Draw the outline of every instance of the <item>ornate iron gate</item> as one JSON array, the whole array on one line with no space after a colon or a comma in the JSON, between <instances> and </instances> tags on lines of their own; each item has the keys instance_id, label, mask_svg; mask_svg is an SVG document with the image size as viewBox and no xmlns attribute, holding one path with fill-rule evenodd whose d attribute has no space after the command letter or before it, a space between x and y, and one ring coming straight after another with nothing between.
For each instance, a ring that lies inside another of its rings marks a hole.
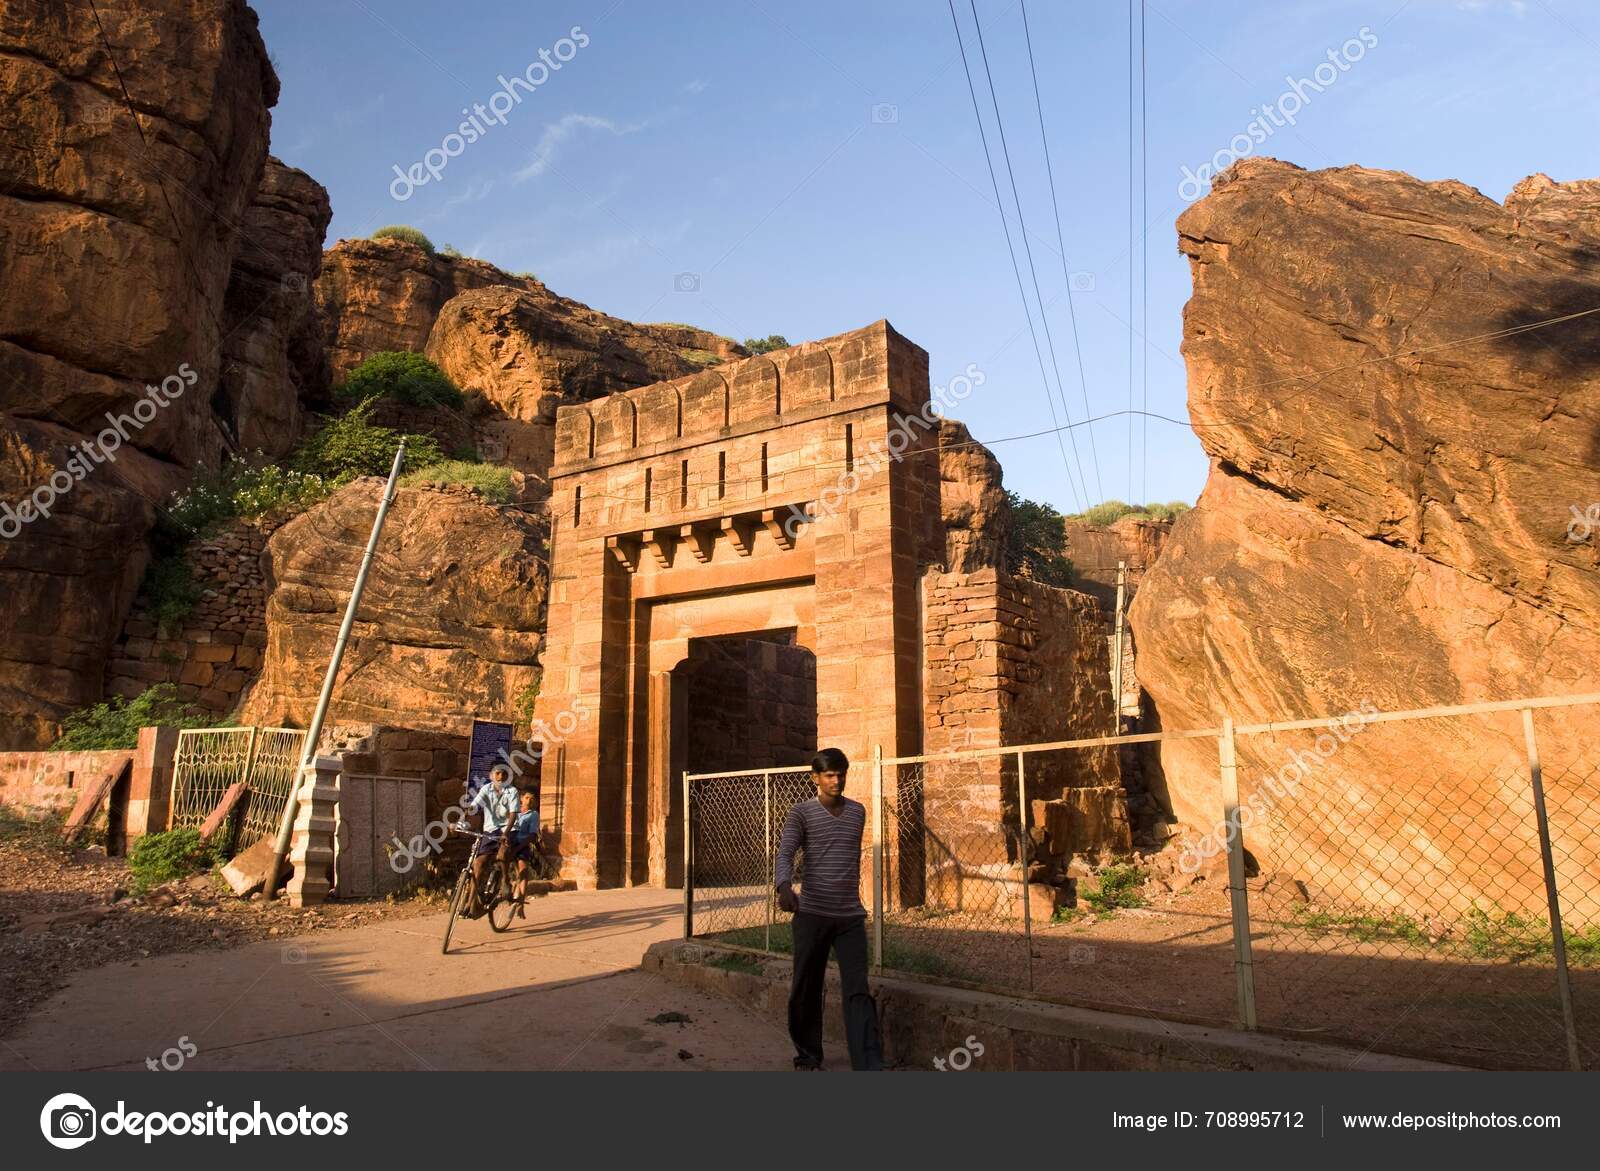
<instances>
[{"instance_id":1,"label":"ornate iron gate","mask_svg":"<svg viewBox=\"0 0 1600 1171\"><path fill-rule=\"evenodd\" d=\"M216 807L231 784L243 782L249 790L235 848L244 848L275 831L293 784L306 733L300 729L240 727L180 730L174 763L171 802L171 828L199 827Z\"/></svg>"}]
</instances>

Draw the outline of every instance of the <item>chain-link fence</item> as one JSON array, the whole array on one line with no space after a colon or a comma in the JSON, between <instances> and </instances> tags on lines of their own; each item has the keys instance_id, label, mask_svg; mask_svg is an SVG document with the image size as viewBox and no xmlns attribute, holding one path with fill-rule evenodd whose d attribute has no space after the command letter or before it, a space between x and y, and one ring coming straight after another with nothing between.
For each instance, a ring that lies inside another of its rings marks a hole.
<instances>
[{"instance_id":1,"label":"chain-link fence","mask_svg":"<svg viewBox=\"0 0 1600 1171\"><path fill-rule=\"evenodd\" d=\"M1600 696L1385 713L1368 706L1334 719L1156 733L895 759L867 765L870 785L853 775L851 791L870 811L861 874L875 958L879 970L1153 1017L1246 1027L1473 1065L1521 1068L1600 1068L1600 750L1574 729L1600 709ZM790 806L814 794L809 773L792 769L686 778L690 824L687 933L768 952L788 952L788 920L772 898L777 839ZM1215 818L1157 849L1132 846L1121 773L1131 752L1160 757L1168 800L1185 793Z\"/></svg>"}]
</instances>

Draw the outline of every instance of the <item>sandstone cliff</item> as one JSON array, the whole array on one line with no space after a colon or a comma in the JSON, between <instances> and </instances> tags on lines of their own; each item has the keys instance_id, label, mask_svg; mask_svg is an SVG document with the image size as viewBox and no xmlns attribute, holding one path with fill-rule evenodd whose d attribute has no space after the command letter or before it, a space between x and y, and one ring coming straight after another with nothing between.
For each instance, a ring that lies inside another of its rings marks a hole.
<instances>
[{"instance_id":1,"label":"sandstone cliff","mask_svg":"<svg viewBox=\"0 0 1600 1171\"><path fill-rule=\"evenodd\" d=\"M211 408L228 324L223 304L242 227L266 159L269 119L278 84L259 36L255 15L242 0L164 0L132 6L104 5L105 42L89 6L44 0L14 0L0 8L0 219L0 310L0 503L11 509L53 478L60 489L38 497L51 514L5 529L0 564L0 748L38 746L64 713L100 697L103 664L138 584L154 502L184 482L189 468L218 461L231 439ZM108 434L107 412L127 419L91 461L81 445ZM144 388L166 384L171 397L155 410ZM138 122L122 96L125 81Z\"/></svg>"},{"instance_id":2,"label":"sandstone cliff","mask_svg":"<svg viewBox=\"0 0 1600 1171\"><path fill-rule=\"evenodd\" d=\"M547 477L554 453L554 425L556 407L693 373L701 366L685 355L681 342L711 337L676 327L642 326L611 317L529 282L527 287L504 285L464 291L443 304L426 338L425 351L475 402L477 439L486 456L541 478Z\"/></svg>"},{"instance_id":3,"label":"sandstone cliff","mask_svg":"<svg viewBox=\"0 0 1600 1171\"><path fill-rule=\"evenodd\" d=\"M948 418L939 420L940 500L945 537L947 571L965 573L984 568L1003 568L1010 529L1010 510L1003 486L1001 465L990 450L975 441L965 424Z\"/></svg>"},{"instance_id":4,"label":"sandstone cliff","mask_svg":"<svg viewBox=\"0 0 1600 1171\"><path fill-rule=\"evenodd\" d=\"M537 679L548 580L543 523L518 510L490 505L468 488L401 488L389 515L345 661L337 692L338 720L390 724L429 730L458 731L471 716L511 720L524 693ZM264 667L243 708L247 722L304 724L309 721L384 485L382 479L361 479L274 532L263 560L269 593Z\"/></svg>"},{"instance_id":5,"label":"sandstone cliff","mask_svg":"<svg viewBox=\"0 0 1600 1171\"><path fill-rule=\"evenodd\" d=\"M323 240L332 213L326 189L305 173L269 157L254 198L244 216L225 303L224 364L215 401L237 449L280 457L292 449L305 427L303 404L324 394L329 377L319 324L314 315L314 283L321 269Z\"/></svg>"},{"instance_id":6,"label":"sandstone cliff","mask_svg":"<svg viewBox=\"0 0 1600 1171\"><path fill-rule=\"evenodd\" d=\"M1311 173L1267 159L1242 161L1177 222L1195 285L1184 319L1191 417L1214 466L1197 508L1181 519L1132 607L1143 686L1165 729L1213 725L1225 710L1243 721L1339 715L1369 703L1378 710L1600 690L1600 588L1596 541L1569 541L1570 506L1600 497L1600 318L1465 344L1463 340L1600 305L1600 184L1524 180L1502 206L1457 182L1425 183L1398 173L1349 168ZM1519 750L1518 727L1490 722L1403 724L1404 735L1372 732L1338 750L1347 809L1396 785L1424 779L1436 787L1429 801L1467 810L1486 828L1500 817L1485 794L1497 752ZM1165 744L1161 757L1171 806L1182 821L1202 832L1219 819L1214 743ZM1266 828L1246 840L1271 865L1294 857L1305 869L1356 878L1373 872L1338 834L1274 840ZM1576 728L1548 723L1546 753L1569 759ZM1471 876L1439 876L1440 885L1471 895ZM1459 835L1460 829L1429 821L1416 834Z\"/></svg>"}]
</instances>

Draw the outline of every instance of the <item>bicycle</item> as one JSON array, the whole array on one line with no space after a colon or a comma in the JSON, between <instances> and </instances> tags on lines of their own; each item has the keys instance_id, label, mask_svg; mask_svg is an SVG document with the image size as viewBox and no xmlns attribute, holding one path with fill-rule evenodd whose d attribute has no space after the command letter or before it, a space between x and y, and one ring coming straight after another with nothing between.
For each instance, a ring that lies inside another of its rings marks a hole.
<instances>
[{"instance_id":1,"label":"bicycle","mask_svg":"<svg viewBox=\"0 0 1600 1171\"><path fill-rule=\"evenodd\" d=\"M508 856L502 858L498 850L491 864L485 868L477 894L479 904L493 931L500 934L506 931L524 900L513 897L512 892L515 888L512 870L514 860ZM473 856L469 856L462 868L450 897L449 910L441 951L446 955L456 921L466 912L472 902ZM483 833L457 826L452 831L472 837L475 845L483 839L503 835Z\"/></svg>"}]
</instances>

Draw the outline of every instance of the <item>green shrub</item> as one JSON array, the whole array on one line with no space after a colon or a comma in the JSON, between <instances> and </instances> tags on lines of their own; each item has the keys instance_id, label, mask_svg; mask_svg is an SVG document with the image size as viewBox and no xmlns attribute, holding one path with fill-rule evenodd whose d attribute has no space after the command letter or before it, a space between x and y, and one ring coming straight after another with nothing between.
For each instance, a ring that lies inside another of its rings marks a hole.
<instances>
[{"instance_id":1,"label":"green shrub","mask_svg":"<svg viewBox=\"0 0 1600 1171\"><path fill-rule=\"evenodd\" d=\"M381 228L372 233L371 239L384 239L389 238L402 240L417 245L430 255L435 253L434 246L427 236L419 230L406 225L390 225Z\"/></svg>"},{"instance_id":2,"label":"green shrub","mask_svg":"<svg viewBox=\"0 0 1600 1171\"><path fill-rule=\"evenodd\" d=\"M1115 863L1099 871L1097 875L1097 887L1084 893L1081 898L1097 913L1110 913L1120 908L1135 908L1144 906L1146 901L1140 889L1147 875L1145 870L1131 863Z\"/></svg>"},{"instance_id":3,"label":"green shrub","mask_svg":"<svg viewBox=\"0 0 1600 1171\"><path fill-rule=\"evenodd\" d=\"M680 356L692 364L703 368L722 364L725 360L720 356L705 350L693 348L680 349Z\"/></svg>"},{"instance_id":4,"label":"green shrub","mask_svg":"<svg viewBox=\"0 0 1600 1171\"><path fill-rule=\"evenodd\" d=\"M199 474L188 488L176 494L163 512L169 527L185 541L206 534L230 519L302 512L331 493L333 485L321 477L286 468L277 463L256 463L232 457L218 472Z\"/></svg>"},{"instance_id":5,"label":"green shrub","mask_svg":"<svg viewBox=\"0 0 1600 1171\"><path fill-rule=\"evenodd\" d=\"M368 399L342 415L331 417L301 445L293 457L297 471L324 478L337 488L359 476L388 476L395 451L402 437L400 433L372 422L370 417L375 401ZM436 440L429 436L407 434L403 437L406 443L406 468L417 469L443 462L445 458Z\"/></svg>"},{"instance_id":6,"label":"green shrub","mask_svg":"<svg viewBox=\"0 0 1600 1171\"><path fill-rule=\"evenodd\" d=\"M762 354L787 348L791 345L783 336L774 334L763 338L746 338L743 345L752 354Z\"/></svg>"},{"instance_id":7,"label":"green shrub","mask_svg":"<svg viewBox=\"0 0 1600 1171\"><path fill-rule=\"evenodd\" d=\"M136 840L128 855L132 894L142 894L154 887L211 867L217 861L211 848L201 841L198 829L185 828L147 834Z\"/></svg>"},{"instance_id":8,"label":"green shrub","mask_svg":"<svg viewBox=\"0 0 1600 1171\"><path fill-rule=\"evenodd\" d=\"M538 280L536 273L530 270L521 270L510 274L519 279L528 280Z\"/></svg>"},{"instance_id":9,"label":"green shrub","mask_svg":"<svg viewBox=\"0 0 1600 1171\"><path fill-rule=\"evenodd\" d=\"M468 485L476 489L493 504L505 504L511 500L514 493L511 468L501 466L456 460L447 460L409 472L401 477L401 484L408 486L437 482Z\"/></svg>"},{"instance_id":10,"label":"green shrub","mask_svg":"<svg viewBox=\"0 0 1600 1171\"><path fill-rule=\"evenodd\" d=\"M1065 554L1066 538L1063 516L1052 507L1023 498L1013 492L1007 491L1012 523L1006 552L1007 566L1011 572L1025 574L1048 585L1069 586L1073 577L1073 565Z\"/></svg>"},{"instance_id":11,"label":"green shrub","mask_svg":"<svg viewBox=\"0 0 1600 1171\"><path fill-rule=\"evenodd\" d=\"M464 396L437 365L422 355L404 351L387 351L372 355L352 371L344 384L335 390L335 398L357 402L375 398L384 398L419 407L441 407L458 410L464 406Z\"/></svg>"},{"instance_id":12,"label":"green shrub","mask_svg":"<svg viewBox=\"0 0 1600 1171\"><path fill-rule=\"evenodd\" d=\"M137 746L139 730L145 726L188 728L209 726L214 719L211 715L182 701L173 684L159 684L151 687L132 700L117 697L70 714L63 722L63 734L51 747L57 751L92 751L132 749Z\"/></svg>"},{"instance_id":13,"label":"green shrub","mask_svg":"<svg viewBox=\"0 0 1600 1171\"><path fill-rule=\"evenodd\" d=\"M1118 500L1109 500L1093 506L1081 513L1073 515L1072 519L1097 526L1106 526L1127 515L1134 515L1159 520L1175 519L1191 509L1191 505L1181 501L1135 505Z\"/></svg>"},{"instance_id":14,"label":"green shrub","mask_svg":"<svg viewBox=\"0 0 1600 1171\"><path fill-rule=\"evenodd\" d=\"M138 600L143 609L152 617L163 634L180 627L201 599L202 588L194 579L191 568L181 551L157 557L149 565L140 584Z\"/></svg>"},{"instance_id":15,"label":"green shrub","mask_svg":"<svg viewBox=\"0 0 1600 1171\"><path fill-rule=\"evenodd\" d=\"M463 254L452 245L447 243L440 247L437 254L444 257L452 259L458 259L463 258Z\"/></svg>"}]
</instances>

